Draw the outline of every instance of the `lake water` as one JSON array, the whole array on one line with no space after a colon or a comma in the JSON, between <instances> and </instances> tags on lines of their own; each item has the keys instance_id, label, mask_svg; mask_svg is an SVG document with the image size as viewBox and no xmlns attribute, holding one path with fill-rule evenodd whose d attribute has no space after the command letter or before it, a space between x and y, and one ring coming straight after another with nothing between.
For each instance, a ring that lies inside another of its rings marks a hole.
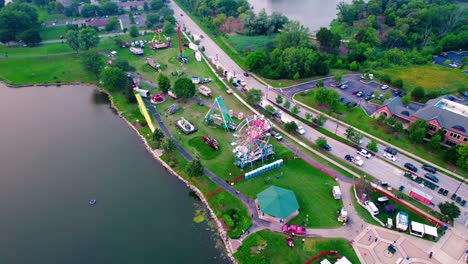
<instances>
[{"instance_id":1,"label":"lake water","mask_svg":"<svg viewBox=\"0 0 468 264\"><path fill-rule=\"evenodd\" d=\"M75 86L18 88L13 89L0 85L0 263L15 264L45 263L49 264L98 263L228 263L219 247L219 239L206 222L195 224L193 218L197 208L205 208L189 196L189 189L175 177L167 173L160 164L151 157L144 145L131 128L111 110L105 96L90 87ZM90 207L88 200L94 198L98 200L96 205Z\"/></svg>"},{"instance_id":2,"label":"lake water","mask_svg":"<svg viewBox=\"0 0 468 264\"><path fill-rule=\"evenodd\" d=\"M269 13L276 11L281 13L290 19L300 21L304 26L308 27L311 32L317 31L321 27L328 27L330 23L336 16L338 12L337 7L338 3L343 2L351 3L351 0L247 0L254 7L254 11L258 12L264 8Z\"/></svg>"}]
</instances>

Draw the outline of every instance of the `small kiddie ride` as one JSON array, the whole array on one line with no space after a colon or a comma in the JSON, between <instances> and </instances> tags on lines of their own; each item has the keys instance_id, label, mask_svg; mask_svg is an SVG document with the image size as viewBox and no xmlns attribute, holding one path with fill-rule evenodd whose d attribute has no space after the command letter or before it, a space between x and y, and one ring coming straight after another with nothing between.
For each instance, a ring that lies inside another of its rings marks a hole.
<instances>
[{"instance_id":1,"label":"small kiddie ride","mask_svg":"<svg viewBox=\"0 0 468 264\"><path fill-rule=\"evenodd\" d=\"M204 121L208 124L212 124L216 122L214 121L219 121L221 122L221 126L227 131L232 130L230 131L236 130L237 126L231 116L228 109L227 108L224 103L221 96L220 96L215 99L209 110L205 116ZM215 113L217 109L221 114L221 116L216 115Z\"/></svg>"},{"instance_id":2,"label":"small kiddie ride","mask_svg":"<svg viewBox=\"0 0 468 264\"><path fill-rule=\"evenodd\" d=\"M179 110L179 106L176 104L174 104L170 106L167 111L168 114L171 115L178 111Z\"/></svg>"},{"instance_id":3,"label":"small kiddie ride","mask_svg":"<svg viewBox=\"0 0 468 264\"><path fill-rule=\"evenodd\" d=\"M338 221L344 223L346 223L348 220L348 213L346 209L344 208L342 208L339 212L339 214L337 218Z\"/></svg>"},{"instance_id":4,"label":"small kiddie ride","mask_svg":"<svg viewBox=\"0 0 468 264\"><path fill-rule=\"evenodd\" d=\"M140 56L144 55L144 50L142 48L130 47L130 52L134 55Z\"/></svg>"},{"instance_id":5,"label":"small kiddie ride","mask_svg":"<svg viewBox=\"0 0 468 264\"><path fill-rule=\"evenodd\" d=\"M198 89L201 95L202 94L204 96L209 97L213 96L211 94L211 89L209 87L202 85L198 87Z\"/></svg>"},{"instance_id":6,"label":"small kiddie ride","mask_svg":"<svg viewBox=\"0 0 468 264\"><path fill-rule=\"evenodd\" d=\"M186 134L190 134L195 132L197 129L193 124L188 121L183 117L180 118L180 119L176 121L176 125Z\"/></svg>"},{"instance_id":7,"label":"small kiddie ride","mask_svg":"<svg viewBox=\"0 0 468 264\"><path fill-rule=\"evenodd\" d=\"M161 71L161 67L160 64L159 64L151 58L146 58L146 61L149 66L153 68L159 72Z\"/></svg>"},{"instance_id":8,"label":"small kiddie ride","mask_svg":"<svg viewBox=\"0 0 468 264\"><path fill-rule=\"evenodd\" d=\"M204 136L203 137L203 141L208 145L214 149L217 150L219 150L219 147L217 141L213 138L207 135L206 135Z\"/></svg>"},{"instance_id":9,"label":"small kiddie ride","mask_svg":"<svg viewBox=\"0 0 468 264\"><path fill-rule=\"evenodd\" d=\"M162 29L158 29L154 31L155 34L153 38L149 43L151 49L155 50L158 49L162 49L166 48L171 47L171 41L170 37L166 37L163 33ZM164 41L161 37L161 34L164 39Z\"/></svg>"},{"instance_id":10,"label":"small kiddie ride","mask_svg":"<svg viewBox=\"0 0 468 264\"><path fill-rule=\"evenodd\" d=\"M292 237L288 237L286 238L287 244L288 246L292 248L293 246L294 248L294 243Z\"/></svg>"},{"instance_id":11,"label":"small kiddie ride","mask_svg":"<svg viewBox=\"0 0 468 264\"><path fill-rule=\"evenodd\" d=\"M286 233L290 234L294 236L294 235L305 236L306 234L306 229L304 226L288 225L283 225L282 230L285 234Z\"/></svg>"},{"instance_id":12,"label":"small kiddie ride","mask_svg":"<svg viewBox=\"0 0 468 264\"><path fill-rule=\"evenodd\" d=\"M150 102L154 104L159 104L165 101L165 97L161 94L155 94L150 97Z\"/></svg>"}]
</instances>

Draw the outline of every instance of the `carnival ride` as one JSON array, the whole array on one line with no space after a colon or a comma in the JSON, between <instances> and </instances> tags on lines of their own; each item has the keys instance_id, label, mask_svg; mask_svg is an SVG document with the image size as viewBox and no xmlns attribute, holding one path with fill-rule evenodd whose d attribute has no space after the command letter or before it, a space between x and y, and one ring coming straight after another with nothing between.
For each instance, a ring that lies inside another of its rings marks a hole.
<instances>
[{"instance_id":1,"label":"carnival ride","mask_svg":"<svg viewBox=\"0 0 468 264\"><path fill-rule=\"evenodd\" d=\"M180 119L176 121L176 125L186 134L189 134L195 132L197 129L193 124L188 121L183 117L180 118Z\"/></svg>"},{"instance_id":2,"label":"carnival ride","mask_svg":"<svg viewBox=\"0 0 468 264\"><path fill-rule=\"evenodd\" d=\"M183 47L181 35L181 30L180 25L177 25L178 44L179 46L179 54L176 59L186 64L188 63L188 56L184 55L183 52Z\"/></svg>"},{"instance_id":3,"label":"carnival ride","mask_svg":"<svg viewBox=\"0 0 468 264\"><path fill-rule=\"evenodd\" d=\"M263 116L259 115L254 115L245 118L237 127L237 128L233 135L232 145L235 158L235 164L241 168L243 168L259 160L263 160L274 153L274 149L273 145L269 143L272 125L271 121Z\"/></svg>"},{"instance_id":4,"label":"carnival ride","mask_svg":"<svg viewBox=\"0 0 468 264\"><path fill-rule=\"evenodd\" d=\"M158 63L153 59L148 57L147 59L146 57L146 62L149 66L153 68L159 72L161 71L161 67L159 63Z\"/></svg>"},{"instance_id":5,"label":"carnival ride","mask_svg":"<svg viewBox=\"0 0 468 264\"><path fill-rule=\"evenodd\" d=\"M150 97L150 102L154 104L158 104L163 103L166 99L163 94L155 94Z\"/></svg>"},{"instance_id":6,"label":"carnival ride","mask_svg":"<svg viewBox=\"0 0 468 264\"><path fill-rule=\"evenodd\" d=\"M230 114L229 110L228 110L223 101L221 96L218 96L214 101L206 115L205 114L204 121L208 124L212 124L218 121L220 121L223 128L228 131L231 130L236 130L236 125ZM221 114L221 116L220 116L216 114L215 113L217 109Z\"/></svg>"},{"instance_id":7,"label":"carnival ride","mask_svg":"<svg viewBox=\"0 0 468 264\"><path fill-rule=\"evenodd\" d=\"M216 150L216 151L219 150L219 146L217 140L207 135L203 136L203 141L209 146Z\"/></svg>"},{"instance_id":8,"label":"carnival ride","mask_svg":"<svg viewBox=\"0 0 468 264\"><path fill-rule=\"evenodd\" d=\"M163 33L163 31L162 29L158 29L154 31L154 36L150 42L149 41L150 48L154 50L158 49L162 49L166 48L171 47L171 41L170 37L166 37ZM163 37L164 39L164 40L162 39Z\"/></svg>"},{"instance_id":9,"label":"carnival ride","mask_svg":"<svg viewBox=\"0 0 468 264\"><path fill-rule=\"evenodd\" d=\"M209 97L213 96L211 94L211 89L209 87L202 85L198 87L198 89L201 95L202 94L204 96Z\"/></svg>"}]
</instances>

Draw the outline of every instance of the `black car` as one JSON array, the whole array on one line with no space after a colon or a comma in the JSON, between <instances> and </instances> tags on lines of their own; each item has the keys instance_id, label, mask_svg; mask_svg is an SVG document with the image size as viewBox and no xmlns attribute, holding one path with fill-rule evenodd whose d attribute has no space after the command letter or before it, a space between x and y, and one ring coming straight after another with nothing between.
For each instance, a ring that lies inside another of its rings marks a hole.
<instances>
[{"instance_id":1,"label":"black car","mask_svg":"<svg viewBox=\"0 0 468 264\"><path fill-rule=\"evenodd\" d=\"M465 206L467 202L468 201L464 200L460 203L461 206Z\"/></svg>"},{"instance_id":2,"label":"black car","mask_svg":"<svg viewBox=\"0 0 468 264\"><path fill-rule=\"evenodd\" d=\"M435 174L437 172L436 168L433 167L429 165L423 164L422 168L427 171Z\"/></svg>"},{"instance_id":3,"label":"black car","mask_svg":"<svg viewBox=\"0 0 468 264\"><path fill-rule=\"evenodd\" d=\"M448 196L448 190L445 189L443 193L444 196Z\"/></svg>"},{"instance_id":4,"label":"black car","mask_svg":"<svg viewBox=\"0 0 468 264\"><path fill-rule=\"evenodd\" d=\"M367 101L371 100L373 98L370 96L366 96L365 99Z\"/></svg>"},{"instance_id":5,"label":"black car","mask_svg":"<svg viewBox=\"0 0 468 264\"><path fill-rule=\"evenodd\" d=\"M404 91L403 91L399 94L397 95L400 97L404 97L407 93Z\"/></svg>"},{"instance_id":6,"label":"black car","mask_svg":"<svg viewBox=\"0 0 468 264\"><path fill-rule=\"evenodd\" d=\"M461 203L462 199L459 195L456 199L456 203Z\"/></svg>"},{"instance_id":7,"label":"black car","mask_svg":"<svg viewBox=\"0 0 468 264\"><path fill-rule=\"evenodd\" d=\"M427 173L423 176L426 178L432 181L437 183L438 181L439 183L439 179L437 177L430 173Z\"/></svg>"},{"instance_id":8,"label":"black car","mask_svg":"<svg viewBox=\"0 0 468 264\"><path fill-rule=\"evenodd\" d=\"M417 172L418 170L413 164L409 163L406 163L405 162L404 167L414 172Z\"/></svg>"},{"instance_id":9,"label":"black car","mask_svg":"<svg viewBox=\"0 0 468 264\"><path fill-rule=\"evenodd\" d=\"M449 199L454 200L458 197L457 196L456 194L452 194L451 198Z\"/></svg>"},{"instance_id":10,"label":"black car","mask_svg":"<svg viewBox=\"0 0 468 264\"><path fill-rule=\"evenodd\" d=\"M393 90L393 94L397 96L401 94L403 92L400 90Z\"/></svg>"},{"instance_id":11,"label":"black car","mask_svg":"<svg viewBox=\"0 0 468 264\"><path fill-rule=\"evenodd\" d=\"M344 159L350 162L352 162L352 156L348 154L349 155L347 155L343 158L346 158Z\"/></svg>"},{"instance_id":12,"label":"black car","mask_svg":"<svg viewBox=\"0 0 468 264\"><path fill-rule=\"evenodd\" d=\"M442 193L446 190L444 188L440 188L438 191L439 194L444 194Z\"/></svg>"},{"instance_id":13,"label":"black car","mask_svg":"<svg viewBox=\"0 0 468 264\"><path fill-rule=\"evenodd\" d=\"M371 97L374 93L374 91L370 91L367 93L368 94L366 95Z\"/></svg>"},{"instance_id":14,"label":"black car","mask_svg":"<svg viewBox=\"0 0 468 264\"><path fill-rule=\"evenodd\" d=\"M331 151L332 149L330 145L326 144L323 146L323 150L324 149L327 151Z\"/></svg>"},{"instance_id":15,"label":"black car","mask_svg":"<svg viewBox=\"0 0 468 264\"><path fill-rule=\"evenodd\" d=\"M396 153L398 153L396 149L389 147L388 147L384 149L384 151L394 156L398 154Z\"/></svg>"}]
</instances>

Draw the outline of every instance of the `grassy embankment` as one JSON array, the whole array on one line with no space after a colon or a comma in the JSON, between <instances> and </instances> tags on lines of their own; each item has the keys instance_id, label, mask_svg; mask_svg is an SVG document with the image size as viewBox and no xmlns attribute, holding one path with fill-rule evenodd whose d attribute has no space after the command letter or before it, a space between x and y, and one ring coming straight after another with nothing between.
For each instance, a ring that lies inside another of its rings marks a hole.
<instances>
[{"instance_id":1,"label":"grassy embankment","mask_svg":"<svg viewBox=\"0 0 468 264\"><path fill-rule=\"evenodd\" d=\"M248 237L243 244L233 256L241 263L303 263L324 251L336 250L342 256L346 256L347 259L353 263L360 263L359 259L351 246L347 240L343 239L308 238L302 244L300 236L293 238L295 246L293 248L289 248L286 243L286 235L278 234L266 231L260 231ZM329 255L313 262L313 264L316 264L325 258L329 259L332 263L336 261L336 257Z\"/></svg>"},{"instance_id":2,"label":"grassy embankment","mask_svg":"<svg viewBox=\"0 0 468 264\"><path fill-rule=\"evenodd\" d=\"M52 40L56 40L60 39L61 36L65 37L66 31L66 26L54 26L52 27L43 27L41 28L40 35L42 39L42 41Z\"/></svg>"},{"instance_id":3,"label":"grassy embankment","mask_svg":"<svg viewBox=\"0 0 468 264\"><path fill-rule=\"evenodd\" d=\"M350 109L343 105L339 105L336 112L331 112L328 108L326 109L320 106L315 99L315 91L311 90L305 95L300 94L295 96L295 99L309 106L329 114L342 121L383 140L408 151L414 154L415 156L420 157L434 163L447 169L453 170L454 166L444 161L444 152L442 151L435 152L431 150L425 145L415 144L411 142L405 133L392 133L388 131L386 126L378 124L377 119L368 116L362 109L357 107ZM467 171L461 169L457 169L457 172L462 175L468 175Z\"/></svg>"}]
</instances>

